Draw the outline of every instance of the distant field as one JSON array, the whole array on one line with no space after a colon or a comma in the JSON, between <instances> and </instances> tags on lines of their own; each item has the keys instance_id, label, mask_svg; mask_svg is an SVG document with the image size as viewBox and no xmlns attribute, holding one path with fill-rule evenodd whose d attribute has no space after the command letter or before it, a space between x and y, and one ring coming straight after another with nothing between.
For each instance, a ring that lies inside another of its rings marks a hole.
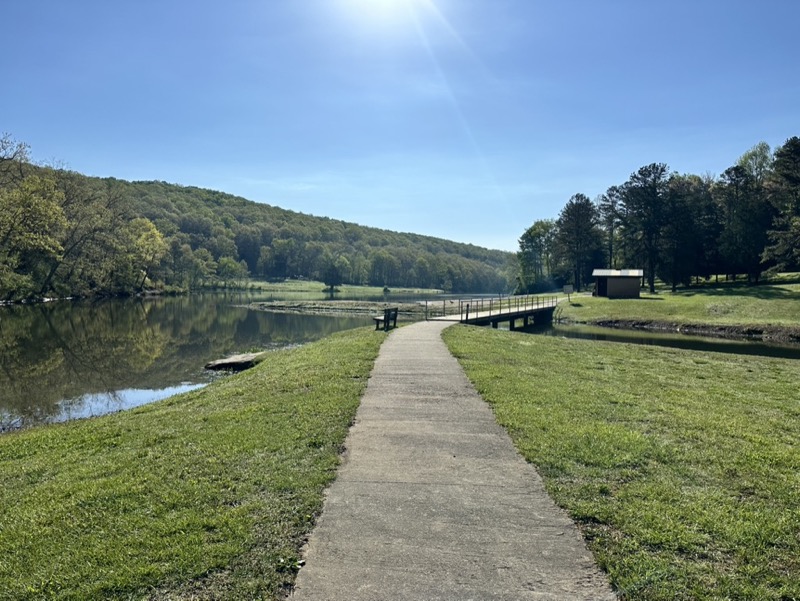
<instances>
[{"instance_id":1,"label":"distant field","mask_svg":"<svg viewBox=\"0 0 800 601\"><path fill-rule=\"evenodd\" d=\"M288 280L277 282L247 279L236 283L232 288L237 289L290 294L293 298L297 295L307 295L310 300L314 300L328 294L329 288L322 282L311 280ZM386 294L383 287L371 286L340 285L336 287L336 293L345 298L364 296L374 297ZM394 287L389 287L388 296L397 295L407 296L416 295L429 295L440 294L443 290L433 289Z\"/></svg>"},{"instance_id":2,"label":"distant field","mask_svg":"<svg viewBox=\"0 0 800 601\"><path fill-rule=\"evenodd\" d=\"M743 599L785 601L800 599L800 407L797 398L800 361L701 352L539 336L457 325L445 331L444 338L525 458L537 467L551 495L579 524L595 557L625 601L655 601ZM683 307L692 308L692 297L679 297ZM626 302L650 305L659 301ZM715 302L732 298L722 294Z\"/></svg>"}]
</instances>

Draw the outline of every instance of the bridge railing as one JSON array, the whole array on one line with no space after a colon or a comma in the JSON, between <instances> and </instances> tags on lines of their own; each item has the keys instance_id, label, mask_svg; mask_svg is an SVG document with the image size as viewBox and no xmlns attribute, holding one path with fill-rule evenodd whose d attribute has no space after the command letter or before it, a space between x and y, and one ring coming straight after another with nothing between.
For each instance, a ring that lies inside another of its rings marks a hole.
<instances>
[{"instance_id":1,"label":"bridge railing","mask_svg":"<svg viewBox=\"0 0 800 601\"><path fill-rule=\"evenodd\" d=\"M483 297L468 299L454 299L426 302L426 314L428 318L447 316L459 317L459 321L465 321L471 318L484 317L522 312L543 308L553 307L557 305L559 298L555 296L529 295L498 296L494 297Z\"/></svg>"}]
</instances>

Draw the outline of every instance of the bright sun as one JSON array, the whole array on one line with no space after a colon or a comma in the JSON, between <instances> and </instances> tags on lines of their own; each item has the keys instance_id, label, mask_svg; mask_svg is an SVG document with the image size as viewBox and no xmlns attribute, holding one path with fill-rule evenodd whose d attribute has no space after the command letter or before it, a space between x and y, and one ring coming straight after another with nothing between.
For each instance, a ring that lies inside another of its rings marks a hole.
<instances>
[{"instance_id":1,"label":"bright sun","mask_svg":"<svg viewBox=\"0 0 800 601\"><path fill-rule=\"evenodd\" d=\"M417 0L342 0L349 12L356 14L360 18L368 21L389 23L404 19L408 16L410 11Z\"/></svg>"}]
</instances>

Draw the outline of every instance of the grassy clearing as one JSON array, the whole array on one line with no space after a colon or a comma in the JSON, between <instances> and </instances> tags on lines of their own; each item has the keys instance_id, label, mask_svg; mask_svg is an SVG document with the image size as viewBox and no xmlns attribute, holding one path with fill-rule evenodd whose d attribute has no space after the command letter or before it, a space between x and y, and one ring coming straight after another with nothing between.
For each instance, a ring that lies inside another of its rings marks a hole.
<instances>
[{"instance_id":1,"label":"grassy clearing","mask_svg":"<svg viewBox=\"0 0 800 601\"><path fill-rule=\"evenodd\" d=\"M235 286L228 284L227 289L238 289L263 292L271 292L290 295L299 298L306 297L310 300L328 298L328 287L323 282L311 280L290 280L275 282L248 279ZM338 295L349 298L357 297L372 297L384 295L384 288L375 286L340 285L335 288ZM389 292L389 296L394 295L410 296L417 295L434 295L442 293L442 290L413 288L392 287Z\"/></svg>"},{"instance_id":2,"label":"grassy clearing","mask_svg":"<svg viewBox=\"0 0 800 601\"><path fill-rule=\"evenodd\" d=\"M641 299L610 299L579 295L573 296L571 304L563 303L559 310L560 317L571 321L588 323L600 320L631 320L668 322L685 324L797 326L800 321L800 284L784 283L758 286L715 286L708 285L695 289L681 290L675 293L665 291L654 295L643 293Z\"/></svg>"},{"instance_id":3,"label":"grassy clearing","mask_svg":"<svg viewBox=\"0 0 800 601\"><path fill-rule=\"evenodd\" d=\"M321 507L323 489L334 476L340 450L384 335L366 328L338 334L301 348L275 353L256 368L193 392L128 412L85 421L39 428L0 436L0 599L145 599L149 598L236 599L279 598L282 588L293 580L302 542Z\"/></svg>"},{"instance_id":4,"label":"grassy clearing","mask_svg":"<svg viewBox=\"0 0 800 601\"><path fill-rule=\"evenodd\" d=\"M458 326L446 330L446 341L527 460L537 466L551 495L579 524L598 563L607 571L616 590L627 600L686 600L751 599L785 601L800 599L800 405L797 399L800 365L796 361L555 338Z\"/></svg>"}]
</instances>

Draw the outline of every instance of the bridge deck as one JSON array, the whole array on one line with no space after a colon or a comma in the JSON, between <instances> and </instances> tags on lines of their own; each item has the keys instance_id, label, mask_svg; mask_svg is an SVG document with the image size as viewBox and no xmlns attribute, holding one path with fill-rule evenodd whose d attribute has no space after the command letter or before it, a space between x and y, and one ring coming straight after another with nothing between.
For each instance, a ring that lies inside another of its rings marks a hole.
<instances>
[{"instance_id":1,"label":"bridge deck","mask_svg":"<svg viewBox=\"0 0 800 601\"><path fill-rule=\"evenodd\" d=\"M443 303L443 310L444 314L430 318L431 320L463 323L477 325L491 324L496 327L499 322L510 322L513 330L513 322L518 319L528 320L532 316L536 322L536 315L546 316L549 321L559 300L556 296L545 297L539 296L526 295L501 298L461 300L448 306Z\"/></svg>"}]
</instances>

